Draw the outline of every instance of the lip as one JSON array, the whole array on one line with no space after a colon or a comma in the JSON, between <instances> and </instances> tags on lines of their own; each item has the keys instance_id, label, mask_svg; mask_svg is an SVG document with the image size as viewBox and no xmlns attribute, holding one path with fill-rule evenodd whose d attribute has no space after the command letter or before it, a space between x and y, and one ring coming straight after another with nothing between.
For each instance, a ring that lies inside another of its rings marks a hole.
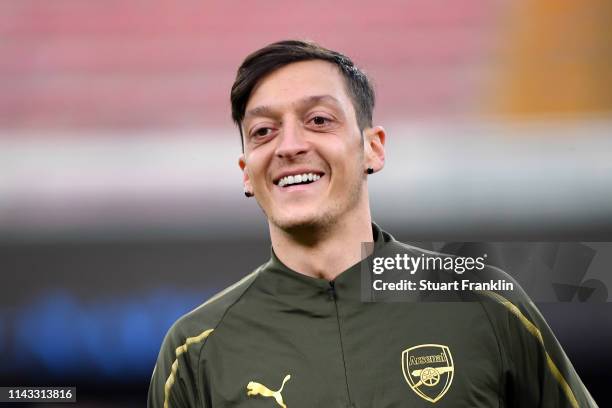
<instances>
[{"instance_id":1,"label":"lip","mask_svg":"<svg viewBox=\"0 0 612 408\"><path fill-rule=\"evenodd\" d=\"M326 174L322 171L314 169L302 168L296 168L298 169L288 170L283 172L276 175L273 179L273 184L277 186L278 186L279 181L284 177L294 175L292 176L311 173L316 174L322 177Z\"/></svg>"}]
</instances>

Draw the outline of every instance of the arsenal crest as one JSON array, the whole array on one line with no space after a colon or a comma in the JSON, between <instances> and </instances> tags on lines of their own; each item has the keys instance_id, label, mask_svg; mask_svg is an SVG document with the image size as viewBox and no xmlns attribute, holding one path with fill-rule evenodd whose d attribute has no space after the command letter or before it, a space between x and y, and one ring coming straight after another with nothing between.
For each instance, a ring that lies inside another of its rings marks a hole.
<instances>
[{"instance_id":1,"label":"arsenal crest","mask_svg":"<svg viewBox=\"0 0 612 408\"><path fill-rule=\"evenodd\" d=\"M402 356L402 368L405 379L411 388L417 395L426 400L435 403L443 397L450 387L453 379L454 371L454 366L452 356L450 350L447 346L436 344L424 344L411 347L403 351Z\"/></svg>"}]
</instances>

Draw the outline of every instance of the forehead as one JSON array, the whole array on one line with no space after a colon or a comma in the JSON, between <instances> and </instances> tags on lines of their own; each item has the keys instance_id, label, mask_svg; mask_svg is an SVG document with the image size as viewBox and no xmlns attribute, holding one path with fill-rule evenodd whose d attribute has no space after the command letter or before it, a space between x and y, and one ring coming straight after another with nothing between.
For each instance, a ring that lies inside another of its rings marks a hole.
<instances>
[{"instance_id":1,"label":"forehead","mask_svg":"<svg viewBox=\"0 0 612 408\"><path fill-rule=\"evenodd\" d=\"M329 95L335 98L347 109L352 108L352 103L346 91L345 79L334 64L321 60L312 60L292 63L278 69L261 79L252 91L246 107L247 111L259 106L270 106L279 107L288 106L310 96L319 95Z\"/></svg>"}]
</instances>

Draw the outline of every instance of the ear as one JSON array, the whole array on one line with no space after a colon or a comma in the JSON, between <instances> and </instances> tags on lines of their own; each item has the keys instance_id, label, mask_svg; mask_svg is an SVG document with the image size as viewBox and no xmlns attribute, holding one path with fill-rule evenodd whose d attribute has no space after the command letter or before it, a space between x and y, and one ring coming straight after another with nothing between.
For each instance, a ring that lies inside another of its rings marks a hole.
<instances>
[{"instance_id":1,"label":"ear","mask_svg":"<svg viewBox=\"0 0 612 408\"><path fill-rule=\"evenodd\" d=\"M249 192L253 193L253 190L251 184L250 179L247 168L247 165L244 153L241 153L238 158L238 164L243 173L243 185L245 192Z\"/></svg>"},{"instance_id":2,"label":"ear","mask_svg":"<svg viewBox=\"0 0 612 408\"><path fill-rule=\"evenodd\" d=\"M371 167L376 172L380 171L384 167L385 159L385 151L384 144L385 146L386 134L384 128L380 126L364 129L364 148L366 167Z\"/></svg>"}]
</instances>

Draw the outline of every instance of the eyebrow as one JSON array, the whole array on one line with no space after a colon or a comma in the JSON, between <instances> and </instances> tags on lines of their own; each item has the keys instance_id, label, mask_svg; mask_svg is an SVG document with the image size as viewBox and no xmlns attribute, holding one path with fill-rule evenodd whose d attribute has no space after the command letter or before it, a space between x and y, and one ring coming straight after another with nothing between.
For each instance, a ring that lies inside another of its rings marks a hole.
<instances>
[{"instance_id":1,"label":"eyebrow","mask_svg":"<svg viewBox=\"0 0 612 408\"><path fill-rule=\"evenodd\" d=\"M330 95L327 94L323 95L318 95L308 96L298 100L295 104L302 107L312 105L319 103L326 103L338 106L340 105L340 101L336 98ZM267 105L262 105L249 110L245 113L244 120L250 117L257 116L273 116L276 110L273 106Z\"/></svg>"}]
</instances>

